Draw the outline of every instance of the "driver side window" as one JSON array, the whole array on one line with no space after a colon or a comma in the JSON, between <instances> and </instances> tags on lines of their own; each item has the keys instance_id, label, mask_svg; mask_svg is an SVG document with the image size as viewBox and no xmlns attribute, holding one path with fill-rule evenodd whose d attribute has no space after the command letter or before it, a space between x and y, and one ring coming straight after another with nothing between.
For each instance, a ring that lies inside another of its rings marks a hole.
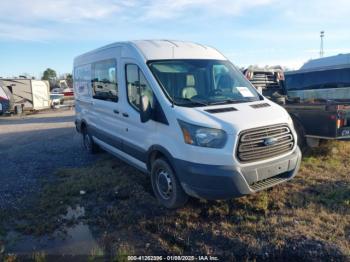
<instances>
[{"instance_id":1,"label":"driver side window","mask_svg":"<svg viewBox=\"0 0 350 262\"><path fill-rule=\"evenodd\" d=\"M134 64L127 64L125 68L126 72L127 95L128 101L131 106L138 111L139 111L140 103L140 96L141 94L147 96L151 107L152 109L154 106L153 102L154 98L153 92L151 88L144 75L138 66Z\"/></svg>"}]
</instances>

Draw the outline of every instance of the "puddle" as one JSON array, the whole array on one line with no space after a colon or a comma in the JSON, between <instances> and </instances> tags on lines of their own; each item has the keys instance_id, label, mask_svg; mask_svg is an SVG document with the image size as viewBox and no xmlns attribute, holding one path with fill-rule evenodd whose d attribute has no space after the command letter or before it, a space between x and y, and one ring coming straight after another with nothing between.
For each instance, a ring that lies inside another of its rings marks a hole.
<instances>
[{"instance_id":1,"label":"puddle","mask_svg":"<svg viewBox=\"0 0 350 262\"><path fill-rule=\"evenodd\" d=\"M26 254L30 254L34 252L44 252L49 255L89 255L93 249L99 248L98 243L94 237L88 225L86 225L80 222L76 225L65 229L67 234L63 234L59 231L54 232L51 236L47 235L39 237L28 236L22 235L14 231L10 232L6 237L8 244L8 246L5 251L7 253ZM85 208L78 206L74 209L70 207L67 210L67 214L61 217L69 220L85 216Z\"/></svg>"}]
</instances>

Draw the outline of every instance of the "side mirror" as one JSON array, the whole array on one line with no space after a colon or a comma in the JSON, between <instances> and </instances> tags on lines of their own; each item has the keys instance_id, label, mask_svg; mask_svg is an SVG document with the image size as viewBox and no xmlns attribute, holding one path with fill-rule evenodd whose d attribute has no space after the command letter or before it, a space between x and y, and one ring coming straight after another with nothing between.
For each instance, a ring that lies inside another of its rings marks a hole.
<instances>
[{"instance_id":1,"label":"side mirror","mask_svg":"<svg viewBox=\"0 0 350 262\"><path fill-rule=\"evenodd\" d=\"M148 97L149 96L143 95L141 95L140 98L140 119L143 124L151 119L152 119L153 110L152 109L151 102Z\"/></svg>"}]
</instances>

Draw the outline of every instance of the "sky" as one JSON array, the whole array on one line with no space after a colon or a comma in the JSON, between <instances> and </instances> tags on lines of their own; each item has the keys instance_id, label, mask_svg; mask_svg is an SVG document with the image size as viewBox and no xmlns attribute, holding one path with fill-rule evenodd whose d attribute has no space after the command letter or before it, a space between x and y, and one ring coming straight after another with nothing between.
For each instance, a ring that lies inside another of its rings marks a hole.
<instances>
[{"instance_id":1,"label":"sky","mask_svg":"<svg viewBox=\"0 0 350 262\"><path fill-rule=\"evenodd\" d=\"M235 64L241 67L252 65L281 65L295 70L308 60L319 57L320 41L320 31L325 30L324 46L325 56L334 55L341 53L350 53L350 1L346 0L282 0L156 0L150 1L138 0L5 0L0 2L0 77L10 77L25 74L40 77L45 69L49 67L62 74L71 72L74 57L85 52L110 43L120 41L144 39L166 39L191 41L215 47L219 50Z\"/></svg>"}]
</instances>

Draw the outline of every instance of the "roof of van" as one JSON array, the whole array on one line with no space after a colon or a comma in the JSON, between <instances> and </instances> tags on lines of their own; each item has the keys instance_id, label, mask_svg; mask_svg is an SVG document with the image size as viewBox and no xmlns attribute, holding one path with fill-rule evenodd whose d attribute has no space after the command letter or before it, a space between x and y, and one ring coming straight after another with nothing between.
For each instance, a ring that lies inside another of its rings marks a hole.
<instances>
[{"instance_id":1,"label":"roof of van","mask_svg":"<svg viewBox=\"0 0 350 262\"><path fill-rule=\"evenodd\" d=\"M332 56L315 59L310 60L305 63L299 70L295 71L286 72L287 74L290 73L304 72L313 71L324 70L328 69L349 68L350 66L350 54L340 54L338 55Z\"/></svg>"},{"instance_id":2,"label":"roof of van","mask_svg":"<svg viewBox=\"0 0 350 262\"><path fill-rule=\"evenodd\" d=\"M134 40L136 41L118 42L114 43L97 49L82 55L82 56L93 53L97 51L103 50L109 48L120 46L127 47L131 47L135 49L140 52L143 57L147 60L153 60L176 59L208 59L227 60L227 58L214 48L196 43L192 42L188 42L175 40Z\"/></svg>"}]
</instances>

